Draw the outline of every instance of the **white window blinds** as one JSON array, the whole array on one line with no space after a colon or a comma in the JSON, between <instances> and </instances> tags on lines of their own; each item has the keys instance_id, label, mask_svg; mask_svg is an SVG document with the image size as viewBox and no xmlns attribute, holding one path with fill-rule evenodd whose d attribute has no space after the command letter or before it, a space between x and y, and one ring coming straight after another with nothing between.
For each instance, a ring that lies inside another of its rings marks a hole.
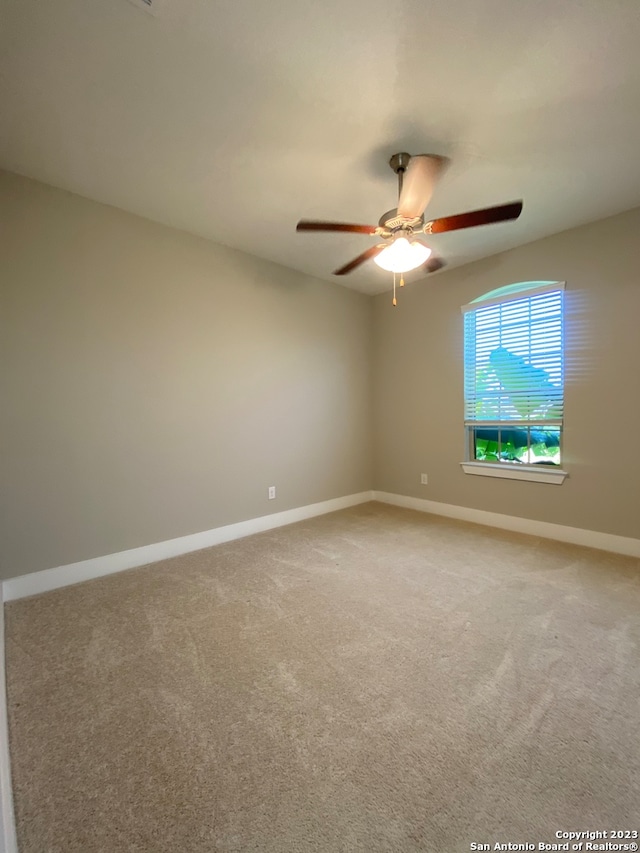
<instances>
[{"instance_id":1,"label":"white window blinds","mask_svg":"<svg viewBox=\"0 0 640 853\"><path fill-rule=\"evenodd\" d=\"M530 423L543 421L547 424L561 424L563 412L563 284L555 283L525 292L483 302L472 303L464 307L465 423Z\"/></svg>"}]
</instances>

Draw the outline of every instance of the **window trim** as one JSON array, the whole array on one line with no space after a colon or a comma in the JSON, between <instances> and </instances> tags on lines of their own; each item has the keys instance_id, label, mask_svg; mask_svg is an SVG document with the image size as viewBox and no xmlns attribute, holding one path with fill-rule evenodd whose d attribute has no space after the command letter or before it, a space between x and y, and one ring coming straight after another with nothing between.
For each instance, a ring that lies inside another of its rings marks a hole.
<instances>
[{"instance_id":1,"label":"window trim","mask_svg":"<svg viewBox=\"0 0 640 853\"><path fill-rule=\"evenodd\" d=\"M569 474L565 469L534 465L513 465L508 462L475 460L470 458L470 447L468 439L469 430L483 422L477 422L473 425L464 420L464 427L467 437L465 453L466 459L460 464L465 474L493 477L503 479L521 480L548 484L561 485ZM560 290L565 291L566 281L533 281L515 283L493 290L460 308L463 315L483 308L545 293ZM560 424L562 440L564 416ZM563 327L565 319L563 311L562 320ZM495 422L501 425L509 422Z\"/></svg>"},{"instance_id":2,"label":"window trim","mask_svg":"<svg viewBox=\"0 0 640 853\"><path fill-rule=\"evenodd\" d=\"M471 460L460 463L465 474L477 475L507 479L532 481L533 482L561 485L566 477L569 476L568 472L562 469L548 467L541 470L543 466L532 466L524 465L512 466L506 462L490 462L475 460Z\"/></svg>"},{"instance_id":3,"label":"window trim","mask_svg":"<svg viewBox=\"0 0 640 853\"><path fill-rule=\"evenodd\" d=\"M479 309L522 299L560 290L566 290L566 281L542 281L538 282L524 282L519 284L532 286L525 286L515 291L515 285L508 285L489 292L484 296L480 297L465 305L461 306L461 313L465 314Z\"/></svg>"}]
</instances>

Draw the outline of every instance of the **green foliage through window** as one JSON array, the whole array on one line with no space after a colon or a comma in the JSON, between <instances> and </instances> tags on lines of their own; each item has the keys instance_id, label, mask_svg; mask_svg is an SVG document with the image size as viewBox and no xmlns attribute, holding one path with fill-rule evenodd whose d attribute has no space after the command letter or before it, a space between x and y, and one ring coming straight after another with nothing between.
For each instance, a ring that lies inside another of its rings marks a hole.
<instances>
[{"instance_id":1,"label":"green foliage through window","mask_svg":"<svg viewBox=\"0 0 640 853\"><path fill-rule=\"evenodd\" d=\"M538 428L508 429L486 428L472 428L472 436L475 459L483 461L499 461L516 463L556 465L560 463L560 428Z\"/></svg>"}]
</instances>

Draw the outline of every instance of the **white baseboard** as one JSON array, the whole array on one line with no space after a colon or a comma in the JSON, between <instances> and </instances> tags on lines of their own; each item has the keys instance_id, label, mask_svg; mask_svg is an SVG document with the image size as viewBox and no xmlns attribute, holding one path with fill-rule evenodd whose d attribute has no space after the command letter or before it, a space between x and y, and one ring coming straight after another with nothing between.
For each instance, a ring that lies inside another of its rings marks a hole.
<instances>
[{"instance_id":1,"label":"white baseboard","mask_svg":"<svg viewBox=\"0 0 640 853\"><path fill-rule=\"evenodd\" d=\"M5 664L4 604L2 594L0 589L0 853L18 853L13 804L10 762Z\"/></svg>"},{"instance_id":2,"label":"white baseboard","mask_svg":"<svg viewBox=\"0 0 640 853\"><path fill-rule=\"evenodd\" d=\"M191 552L373 500L398 506L504 529L604 550L640 558L640 540L611 534L539 521L378 491L367 491L256 518L190 535L5 580L2 585L4 602L36 594Z\"/></svg>"},{"instance_id":3,"label":"white baseboard","mask_svg":"<svg viewBox=\"0 0 640 853\"><path fill-rule=\"evenodd\" d=\"M373 499L380 502L489 526L603 550L634 557L640 557L640 539L630 538L622 536L496 513L476 509L379 491L373 491Z\"/></svg>"},{"instance_id":4,"label":"white baseboard","mask_svg":"<svg viewBox=\"0 0 640 853\"><path fill-rule=\"evenodd\" d=\"M5 580L2 585L4 600L9 601L155 562L307 519L373 500L373 492L367 491L232 524L162 542L44 570Z\"/></svg>"}]
</instances>

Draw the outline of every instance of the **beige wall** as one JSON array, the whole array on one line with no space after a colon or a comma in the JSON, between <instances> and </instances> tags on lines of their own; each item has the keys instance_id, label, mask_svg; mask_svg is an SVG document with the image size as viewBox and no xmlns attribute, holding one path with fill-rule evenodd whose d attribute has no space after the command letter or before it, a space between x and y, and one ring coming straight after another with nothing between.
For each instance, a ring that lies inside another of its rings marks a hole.
<instances>
[{"instance_id":1,"label":"beige wall","mask_svg":"<svg viewBox=\"0 0 640 853\"><path fill-rule=\"evenodd\" d=\"M0 172L0 340L2 419L0 570L3 578L90 558L372 488L371 405L371 300L364 296L26 179ZM278 499L267 501L267 486L276 484Z\"/></svg>"},{"instance_id":2,"label":"beige wall","mask_svg":"<svg viewBox=\"0 0 640 853\"><path fill-rule=\"evenodd\" d=\"M398 307L394 310L386 293L374 299L374 355L375 489L394 493L631 537L640 537L640 250L640 210L636 210L440 274L402 289ZM538 279L566 281L566 380L563 466L571 476L560 486L465 475L458 464L464 459L463 406L462 316L459 308L489 290L515 282ZM420 486L420 473L428 473L429 485Z\"/></svg>"},{"instance_id":3,"label":"beige wall","mask_svg":"<svg viewBox=\"0 0 640 853\"><path fill-rule=\"evenodd\" d=\"M0 172L0 273L1 455L0 576L8 577L168 539L374 487L382 491L640 538L640 456L637 437L640 421L640 313L640 210L582 227L405 287L395 310L387 293L373 299L17 176ZM462 304L495 287L531 278L567 281L565 467L571 476L560 486L473 477L462 474ZM265 499L268 485L277 485L277 501ZM420 472L429 474L429 486L420 486Z\"/></svg>"}]
</instances>

